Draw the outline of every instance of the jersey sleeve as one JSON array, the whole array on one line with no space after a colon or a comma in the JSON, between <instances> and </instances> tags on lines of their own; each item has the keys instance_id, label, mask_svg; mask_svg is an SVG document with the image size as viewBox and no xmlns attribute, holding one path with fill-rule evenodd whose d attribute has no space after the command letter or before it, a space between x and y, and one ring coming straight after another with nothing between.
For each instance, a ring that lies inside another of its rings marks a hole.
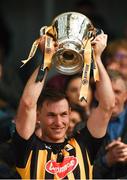
<instances>
[{"instance_id":1,"label":"jersey sleeve","mask_svg":"<svg viewBox=\"0 0 127 180\"><path fill-rule=\"evenodd\" d=\"M34 134L27 140L23 139L18 133L16 130L13 137L13 143L15 152L16 160L16 167L18 164L18 167L21 167L25 166L25 162L26 163L30 152L32 148L31 144L33 144L30 142L34 141Z\"/></svg>"},{"instance_id":2,"label":"jersey sleeve","mask_svg":"<svg viewBox=\"0 0 127 180\"><path fill-rule=\"evenodd\" d=\"M96 138L91 135L87 127L87 126L80 131L75 134L75 138L81 147L82 148L86 148L89 154L90 159L92 164L93 164L94 159L95 160L97 153L101 146L101 144L102 144L105 137L105 136L101 138Z\"/></svg>"}]
</instances>

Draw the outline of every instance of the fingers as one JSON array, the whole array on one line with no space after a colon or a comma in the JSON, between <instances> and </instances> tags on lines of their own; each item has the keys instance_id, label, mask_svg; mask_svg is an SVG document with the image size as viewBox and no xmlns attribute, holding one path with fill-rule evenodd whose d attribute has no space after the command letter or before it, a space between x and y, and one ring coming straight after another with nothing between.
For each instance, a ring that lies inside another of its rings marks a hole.
<instances>
[{"instance_id":1,"label":"fingers","mask_svg":"<svg viewBox=\"0 0 127 180\"><path fill-rule=\"evenodd\" d=\"M44 49L45 39L45 35L41 36L41 37L39 45L40 49L43 50Z\"/></svg>"},{"instance_id":2,"label":"fingers","mask_svg":"<svg viewBox=\"0 0 127 180\"><path fill-rule=\"evenodd\" d=\"M116 156L115 154L117 162L123 162L127 161L127 148L125 149L123 149L119 152L120 151L116 152Z\"/></svg>"},{"instance_id":3,"label":"fingers","mask_svg":"<svg viewBox=\"0 0 127 180\"><path fill-rule=\"evenodd\" d=\"M107 152L107 156L106 154L108 164L111 165L117 162L126 162L127 160L127 147L123 148L124 147L114 147L108 150L110 151Z\"/></svg>"},{"instance_id":4,"label":"fingers","mask_svg":"<svg viewBox=\"0 0 127 180\"><path fill-rule=\"evenodd\" d=\"M115 147L116 146L120 145L121 141L121 138L118 139L113 141L109 144L107 145L105 149L108 150L111 148Z\"/></svg>"},{"instance_id":5,"label":"fingers","mask_svg":"<svg viewBox=\"0 0 127 180\"><path fill-rule=\"evenodd\" d=\"M125 146L126 147L120 146L122 147L115 147L114 150L115 153L120 156L126 156L127 154L127 147Z\"/></svg>"},{"instance_id":6,"label":"fingers","mask_svg":"<svg viewBox=\"0 0 127 180\"><path fill-rule=\"evenodd\" d=\"M120 141L121 141L121 137L118 137L117 140Z\"/></svg>"},{"instance_id":7,"label":"fingers","mask_svg":"<svg viewBox=\"0 0 127 180\"><path fill-rule=\"evenodd\" d=\"M99 42L102 42L105 46L107 43L107 38L108 38L107 34L102 34L104 33L101 34L97 36L96 37L91 43L93 45L94 45Z\"/></svg>"}]
</instances>

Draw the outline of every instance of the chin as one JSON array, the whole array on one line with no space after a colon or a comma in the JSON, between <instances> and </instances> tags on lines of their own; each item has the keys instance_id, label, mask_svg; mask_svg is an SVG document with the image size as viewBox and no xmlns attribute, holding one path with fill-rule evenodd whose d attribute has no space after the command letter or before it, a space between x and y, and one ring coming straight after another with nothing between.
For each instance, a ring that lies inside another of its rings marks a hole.
<instances>
[{"instance_id":1,"label":"chin","mask_svg":"<svg viewBox=\"0 0 127 180\"><path fill-rule=\"evenodd\" d=\"M49 136L46 138L41 139L47 142L54 143L59 143L64 142L64 138L51 136L52 137Z\"/></svg>"},{"instance_id":2,"label":"chin","mask_svg":"<svg viewBox=\"0 0 127 180\"><path fill-rule=\"evenodd\" d=\"M63 138L59 137L59 138L56 137L52 137L52 142L57 143L65 142L64 141L65 138L61 137Z\"/></svg>"}]
</instances>

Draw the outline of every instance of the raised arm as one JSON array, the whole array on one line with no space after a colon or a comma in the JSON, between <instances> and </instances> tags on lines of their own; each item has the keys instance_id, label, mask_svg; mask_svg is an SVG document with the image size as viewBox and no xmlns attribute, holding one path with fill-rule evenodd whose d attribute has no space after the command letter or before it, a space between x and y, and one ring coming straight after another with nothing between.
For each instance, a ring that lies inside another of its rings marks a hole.
<instances>
[{"instance_id":1,"label":"raised arm","mask_svg":"<svg viewBox=\"0 0 127 180\"><path fill-rule=\"evenodd\" d=\"M16 121L16 127L17 131L21 137L25 138L23 139L27 139L33 134L34 130L35 132L36 120L37 102L40 94L42 90L47 74L47 70L46 72L42 81L43 82L37 81L39 82L35 82L38 72L39 69L37 68L31 76L26 85L22 96L20 102L17 114Z\"/></svg>"},{"instance_id":2,"label":"raised arm","mask_svg":"<svg viewBox=\"0 0 127 180\"><path fill-rule=\"evenodd\" d=\"M96 90L99 103L98 107L92 110L91 114L88 120L87 126L90 132L94 137L99 138L104 136L106 132L107 126L111 116L112 112L112 108L114 107L115 101L114 93L113 92L111 83L108 75L101 61L101 55L103 51L106 46L107 40L107 35L105 34L101 34L99 35L98 35L92 43L93 43L93 47L95 56L95 60L96 60L99 71L100 79L101 80L96 82Z\"/></svg>"}]
</instances>

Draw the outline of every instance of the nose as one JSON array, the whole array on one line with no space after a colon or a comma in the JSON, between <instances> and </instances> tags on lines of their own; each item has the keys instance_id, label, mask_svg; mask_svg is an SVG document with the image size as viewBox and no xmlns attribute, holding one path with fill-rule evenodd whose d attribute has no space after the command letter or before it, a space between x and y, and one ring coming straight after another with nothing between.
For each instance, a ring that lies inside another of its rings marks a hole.
<instances>
[{"instance_id":1,"label":"nose","mask_svg":"<svg viewBox=\"0 0 127 180\"><path fill-rule=\"evenodd\" d=\"M60 115L57 115L55 119L55 125L60 126L62 123L62 119Z\"/></svg>"}]
</instances>

